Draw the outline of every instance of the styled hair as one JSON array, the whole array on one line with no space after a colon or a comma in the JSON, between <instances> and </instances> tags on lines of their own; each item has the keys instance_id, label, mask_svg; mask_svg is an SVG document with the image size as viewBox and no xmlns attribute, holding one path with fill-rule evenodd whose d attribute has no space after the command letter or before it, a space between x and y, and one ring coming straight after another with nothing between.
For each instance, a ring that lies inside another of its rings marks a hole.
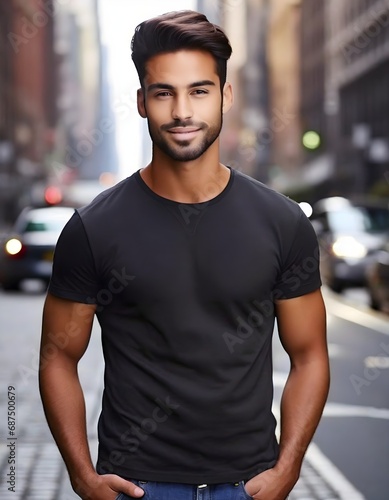
<instances>
[{"instance_id":1,"label":"styled hair","mask_svg":"<svg viewBox=\"0 0 389 500\"><path fill-rule=\"evenodd\" d=\"M226 82L227 72L227 60L231 57L232 50L228 38L220 27L208 21L206 15L190 10L182 10L164 14L145 21L137 26L131 43L132 58L139 76L140 83L143 88L146 72L146 63L152 57L160 54L182 50L202 50L211 54L215 60L217 73L220 78L221 90Z\"/></svg>"}]
</instances>

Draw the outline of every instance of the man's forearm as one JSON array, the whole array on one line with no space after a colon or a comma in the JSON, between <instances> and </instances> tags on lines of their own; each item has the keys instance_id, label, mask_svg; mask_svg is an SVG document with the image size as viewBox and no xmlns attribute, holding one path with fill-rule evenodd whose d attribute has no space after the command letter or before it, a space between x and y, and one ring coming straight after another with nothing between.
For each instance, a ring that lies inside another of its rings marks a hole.
<instances>
[{"instance_id":1,"label":"man's forearm","mask_svg":"<svg viewBox=\"0 0 389 500\"><path fill-rule=\"evenodd\" d=\"M292 368L282 395L281 408L280 454L276 467L281 470L288 470L293 472L298 476L304 455L320 420L325 402L327 398L329 386L329 369L327 356L323 355L319 358Z\"/></svg>"},{"instance_id":2,"label":"man's forearm","mask_svg":"<svg viewBox=\"0 0 389 500\"><path fill-rule=\"evenodd\" d=\"M83 394L76 369L65 366L49 366L40 371L40 392L46 416L49 426L67 467L73 487L78 490L84 487L84 483L88 482L88 478L92 477L95 473L91 458L87 439L85 403Z\"/></svg>"}]
</instances>

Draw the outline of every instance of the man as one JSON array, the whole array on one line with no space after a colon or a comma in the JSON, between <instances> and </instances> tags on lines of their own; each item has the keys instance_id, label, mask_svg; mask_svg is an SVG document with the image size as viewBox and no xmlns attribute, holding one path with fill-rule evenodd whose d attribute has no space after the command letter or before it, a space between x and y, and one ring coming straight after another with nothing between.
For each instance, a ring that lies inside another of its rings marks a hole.
<instances>
[{"instance_id":1,"label":"man","mask_svg":"<svg viewBox=\"0 0 389 500\"><path fill-rule=\"evenodd\" d=\"M219 163L219 137L223 115L232 105L232 88L226 80L226 65L232 51L224 32L197 12L186 11L167 14L144 22L136 30L132 44L132 56L139 74L138 111L147 121L154 148L151 163L97 198L89 206L77 211L62 233L56 251L52 278L44 309L41 355L40 387L47 419L67 466L74 490L84 499L103 500L148 497L159 500L232 499L284 500L297 481L303 456L317 426L327 396L329 376L325 329L325 312L320 290L317 242L309 222L297 204L255 180ZM87 443L84 401L76 366L88 346L94 314L101 325L105 368L105 386L99 426L99 454L96 470L92 464ZM271 347L275 316L281 341L292 363L281 406L281 433L279 445L275 436L275 420L271 412L273 394ZM55 357L45 355L57 337L63 346Z\"/></svg>"}]
</instances>

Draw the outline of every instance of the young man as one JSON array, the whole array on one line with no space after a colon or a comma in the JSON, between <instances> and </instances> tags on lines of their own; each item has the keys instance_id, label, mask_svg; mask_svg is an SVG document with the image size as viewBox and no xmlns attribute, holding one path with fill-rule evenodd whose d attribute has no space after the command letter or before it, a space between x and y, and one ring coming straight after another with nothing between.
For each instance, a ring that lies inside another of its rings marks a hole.
<instances>
[{"instance_id":1,"label":"young man","mask_svg":"<svg viewBox=\"0 0 389 500\"><path fill-rule=\"evenodd\" d=\"M224 33L199 13L184 11L164 15L138 25L132 43L133 59L139 74L138 110L147 121L154 148L151 163L94 200L89 206L77 211L61 235L56 252L52 279L45 304L41 352L40 388L48 421L68 469L73 487L82 499L104 500L146 497L159 500L232 499L285 500L298 478L302 459L319 421L327 395L329 380L325 327L325 312L320 290L317 243L311 225L297 204L253 179L219 163L219 137L223 115L233 103L231 86L226 80L226 64L232 50ZM87 443L84 402L76 367L87 347L95 314L101 326L105 366L105 386L99 428L99 454L96 470L92 464ZM271 412L273 394L271 345L275 316L281 341L292 363L281 406L281 433L279 445L275 436L275 420ZM44 356L57 335L63 347L55 357Z\"/></svg>"}]
</instances>

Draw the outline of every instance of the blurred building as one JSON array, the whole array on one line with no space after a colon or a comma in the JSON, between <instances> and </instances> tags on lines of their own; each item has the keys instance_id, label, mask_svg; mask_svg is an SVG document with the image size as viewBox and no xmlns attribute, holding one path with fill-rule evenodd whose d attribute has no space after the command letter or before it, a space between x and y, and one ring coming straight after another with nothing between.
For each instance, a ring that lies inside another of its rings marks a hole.
<instances>
[{"instance_id":1,"label":"blurred building","mask_svg":"<svg viewBox=\"0 0 389 500\"><path fill-rule=\"evenodd\" d=\"M52 173L58 178L65 176L87 178L98 178L100 174L99 162L96 152L101 146L107 134L101 114L102 78L100 34L98 16L97 0L85 0L81 2L73 0L57 4L57 18L56 27L55 50L60 60L59 70L60 84L58 95L58 104L60 112L60 118L58 126L57 154L53 162ZM107 124L108 128L113 124Z\"/></svg>"},{"instance_id":2,"label":"blurred building","mask_svg":"<svg viewBox=\"0 0 389 500\"><path fill-rule=\"evenodd\" d=\"M358 192L389 196L389 179L385 176L389 170L389 6L388 0L344 0L340 2L336 0L326 0L326 105L330 114L329 126L333 133L331 140L331 148L336 152L336 185L341 192L346 193Z\"/></svg>"},{"instance_id":3,"label":"blurred building","mask_svg":"<svg viewBox=\"0 0 389 500\"><path fill-rule=\"evenodd\" d=\"M311 131L317 133L320 139L320 144L318 148L309 151L305 150L304 160L309 161L314 157L321 155L326 148L327 142L326 134L327 130L324 106L325 64L325 0L303 0L301 4L300 38L299 42L301 66L300 71L300 84L301 100L300 111L301 115L302 135L307 132Z\"/></svg>"},{"instance_id":4,"label":"blurred building","mask_svg":"<svg viewBox=\"0 0 389 500\"><path fill-rule=\"evenodd\" d=\"M244 20L240 36L245 40L246 58L242 61L240 90L243 97L243 102L240 110L242 114L242 129L240 137L240 154L238 160L248 172L252 176L264 182L268 182L269 172L271 144L274 137L269 99L269 80L267 59L268 29L270 10L270 0L247 0ZM229 13L230 31L234 29L236 14L230 7Z\"/></svg>"},{"instance_id":5,"label":"blurred building","mask_svg":"<svg viewBox=\"0 0 389 500\"><path fill-rule=\"evenodd\" d=\"M274 186L295 198L311 201L321 197L333 194L349 195L355 193L367 193L379 195L389 195L389 61L389 3L385 0L295 0L287 1L271 0L272 9L270 18L269 31L270 101L275 107L285 101L293 114L298 101L298 119L275 135L272 145L276 174L271 180ZM296 70L300 81L298 91L296 87ZM288 154L291 162L288 168ZM288 170L294 174L288 177ZM296 56L296 46L300 52ZM299 163L299 148L301 159Z\"/></svg>"},{"instance_id":6,"label":"blurred building","mask_svg":"<svg viewBox=\"0 0 389 500\"><path fill-rule=\"evenodd\" d=\"M270 100L273 110L272 114L281 117L276 124L277 129L272 142L272 158L273 162L270 179L271 186L299 201L313 202L318 198L325 196L332 187L332 179L334 168L334 158L329 148L327 139L328 119L325 107L325 73L326 69L325 48L325 0L271 0L271 11L269 27L269 39L268 62L270 70Z\"/></svg>"},{"instance_id":7,"label":"blurred building","mask_svg":"<svg viewBox=\"0 0 389 500\"><path fill-rule=\"evenodd\" d=\"M271 144L271 162L270 181L273 186L280 190L292 189L294 185L300 186L301 181L300 176L301 166L303 162L303 153L301 145L302 130L300 109L306 101L306 93L300 87L300 70L305 69L305 61L300 61L300 18L301 14L299 3L294 0L271 0L268 30L268 44L267 57L269 68L269 96Z\"/></svg>"},{"instance_id":8,"label":"blurred building","mask_svg":"<svg viewBox=\"0 0 389 500\"><path fill-rule=\"evenodd\" d=\"M103 80L103 66L107 59L102 57L98 16L97 0L56 2L52 0L32 0L28 2L21 0L11 0L0 4L0 224L12 222L21 209L28 205L61 202L68 185L76 178L97 180L102 173L115 168L113 139L114 133L114 121L109 112L108 85ZM50 191L50 200L45 196ZM47 191L47 187L58 189Z\"/></svg>"},{"instance_id":9,"label":"blurred building","mask_svg":"<svg viewBox=\"0 0 389 500\"><path fill-rule=\"evenodd\" d=\"M2 67L0 79L0 173L1 179L0 200L0 211L3 222L12 220L28 200L29 187L34 180L44 177L46 170L45 160L47 155L53 148L54 132L57 116L55 101L56 85L56 63L53 48L53 4L50 0L43 3L38 0L32 0L28 3L16 0L1 2L0 9L0 63Z\"/></svg>"},{"instance_id":10,"label":"blurred building","mask_svg":"<svg viewBox=\"0 0 389 500\"><path fill-rule=\"evenodd\" d=\"M8 194L14 169L14 130L13 115L11 103L12 83L13 85L12 70L11 48L7 41L7 36L12 25L12 4L3 1L0 5L0 223L4 223L4 220L8 218L10 195Z\"/></svg>"},{"instance_id":11,"label":"blurred building","mask_svg":"<svg viewBox=\"0 0 389 500\"><path fill-rule=\"evenodd\" d=\"M326 64L326 27L329 20L326 14L327 0L302 0L300 4L301 11L300 24L300 83L301 103L300 107L301 133L300 142L303 146L303 164L301 174L301 189L298 198L313 202L322 197L326 196L334 190L333 179L335 166L334 153L329 141L328 134L334 130L329 127L329 122L331 111L326 105L325 95L326 75L327 71Z\"/></svg>"}]
</instances>

